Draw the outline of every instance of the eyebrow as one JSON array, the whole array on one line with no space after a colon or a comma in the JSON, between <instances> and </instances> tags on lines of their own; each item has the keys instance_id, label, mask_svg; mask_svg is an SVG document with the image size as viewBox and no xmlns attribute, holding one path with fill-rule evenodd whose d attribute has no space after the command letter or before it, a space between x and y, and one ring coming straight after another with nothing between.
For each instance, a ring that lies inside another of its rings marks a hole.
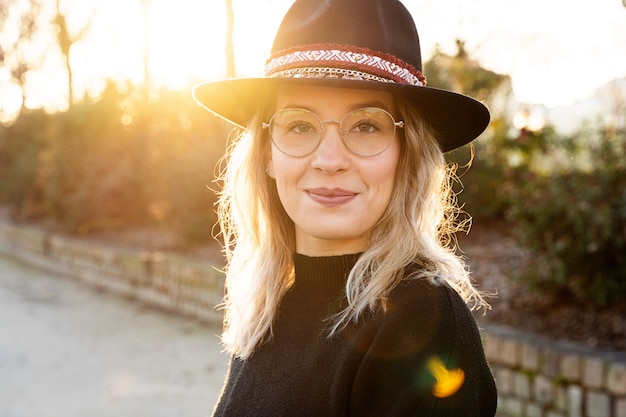
<instances>
[{"instance_id":1,"label":"eyebrow","mask_svg":"<svg viewBox=\"0 0 626 417\"><path fill-rule=\"evenodd\" d=\"M372 101L362 102L356 103L350 106L349 111L351 111L362 108L373 107L380 108L387 111L391 113L393 111L387 107L382 101L378 100L374 100ZM303 105L296 102L291 102L282 107L283 109L288 108L299 108L307 110L312 112L316 112L309 106Z\"/></svg>"}]
</instances>

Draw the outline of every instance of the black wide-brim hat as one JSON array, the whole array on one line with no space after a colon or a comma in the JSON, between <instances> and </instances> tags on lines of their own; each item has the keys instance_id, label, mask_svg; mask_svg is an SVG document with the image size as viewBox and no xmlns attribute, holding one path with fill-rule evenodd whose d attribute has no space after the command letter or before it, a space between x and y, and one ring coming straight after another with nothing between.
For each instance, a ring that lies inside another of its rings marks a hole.
<instances>
[{"instance_id":1,"label":"black wide-brim hat","mask_svg":"<svg viewBox=\"0 0 626 417\"><path fill-rule=\"evenodd\" d=\"M398 0L297 0L288 11L279 28L265 70L265 77L229 79L198 84L193 91L193 97L206 109L233 124L245 128L252 117L271 100L277 86L312 85L347 88L385 90L414 104L436 133L442 151L447 152L472 141L484 131L490 120L489 112L483 104L473 98L453 92L426 86L426 80L422 73L421 53L418 34L413 20L407 9Z\"/></svg>"}]
</instances>

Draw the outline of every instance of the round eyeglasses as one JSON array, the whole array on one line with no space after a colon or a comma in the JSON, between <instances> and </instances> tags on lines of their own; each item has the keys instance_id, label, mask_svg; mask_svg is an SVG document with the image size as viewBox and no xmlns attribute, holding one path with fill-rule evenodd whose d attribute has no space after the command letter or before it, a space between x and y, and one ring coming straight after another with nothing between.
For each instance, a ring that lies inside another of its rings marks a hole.
<instances>
[{"instance_id":1,"label":"round eyeglasses","mask_svg":"<svg viewBox=\"0 0 626 417\"><path fill-rule=\"evenodd\" d=\"M295 157L304 157L315 151L321 142L326 130L325 123L338 123L342 139L347 148L356 155L367 157L375 156L385 151L391 144L397 128L403 128L405 122L396 120L388 111L379 108L367 107L354 110L345 115L342 120L329 120L323 121L314 113L308 110L299 108L288 108L280 110L273 115L268 123L263 123L263 128L268 128L273 143L284 154Z\"/></svg>"}]
</instances>

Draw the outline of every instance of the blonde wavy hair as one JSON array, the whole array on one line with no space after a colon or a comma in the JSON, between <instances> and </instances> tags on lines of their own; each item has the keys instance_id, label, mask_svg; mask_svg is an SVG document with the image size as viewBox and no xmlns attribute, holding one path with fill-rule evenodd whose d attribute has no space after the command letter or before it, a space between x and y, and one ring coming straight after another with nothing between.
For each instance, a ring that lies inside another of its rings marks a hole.
<instances>
[{"instance_id":1,"label":"blonde wavy hair","mask_svg":"<svg viewBox=\"0 0 626 417\"><path fill-rule=\"evenodd\" d=\"M472 308L489 307L483 296L472 284L464 260L455 254L456 244L454 233L468 228L468 221L459 221L460 211L452 188L457 167L446 162L432 129L425 123L416 108L402 99L395 100L405 125L394 190L389 206L372 230L369 249L364 252L350 273L346 285L347 307L333 318L330 335L342 330L348 323L368 311L385 310L387 294L402 280L421 279L436 285L449 284ZM226 156L226 167L221 178L223 185L218 202L218 215L227 260L226 275L226 293L223 305L225 312L222 340L228 352L241 358L248 358L258 346L272 337L272 327L281 299L294 280L293 257L295 250L295 233L293 223L281 205L274 181L266 173L270 144L269 134L260 126L269 110L259 114L250 124L248 130L240 134L230 146Z\"/></svg>"}]
</instances>

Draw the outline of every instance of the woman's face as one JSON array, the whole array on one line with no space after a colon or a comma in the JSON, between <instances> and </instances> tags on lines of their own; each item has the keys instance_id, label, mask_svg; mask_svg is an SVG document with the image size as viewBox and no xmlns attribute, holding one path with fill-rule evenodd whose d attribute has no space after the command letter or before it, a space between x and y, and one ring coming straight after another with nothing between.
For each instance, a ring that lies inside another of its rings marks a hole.
<instances>
[{"instance_id":1,"label":"woman's face","mask_svg":"<svg viewBox=\"0 0 626 417\"><path fill-rule=\"evenodd\" d=\"M272 143L272 149L267 168L268 175L275 179L280 200L287 213L295 224L296 242L296 252L310 256L327 256L361 252L367 249L369 233L385 211L391 199L400 151L400 145L397 131L389 147L378 155L365 157L354 154L345 145L340 134L338 123L325 123L325 133L318 147L311 153L302 157L289 156L282 152ZM277 94L276 111L287 108L302 108L313 112L322 120L342 120L347 113L358 108L371 107L383 108L397 118L392 94L382 91L311 87L310 86L282 88Z\"/></svg>"}]
</instances>

